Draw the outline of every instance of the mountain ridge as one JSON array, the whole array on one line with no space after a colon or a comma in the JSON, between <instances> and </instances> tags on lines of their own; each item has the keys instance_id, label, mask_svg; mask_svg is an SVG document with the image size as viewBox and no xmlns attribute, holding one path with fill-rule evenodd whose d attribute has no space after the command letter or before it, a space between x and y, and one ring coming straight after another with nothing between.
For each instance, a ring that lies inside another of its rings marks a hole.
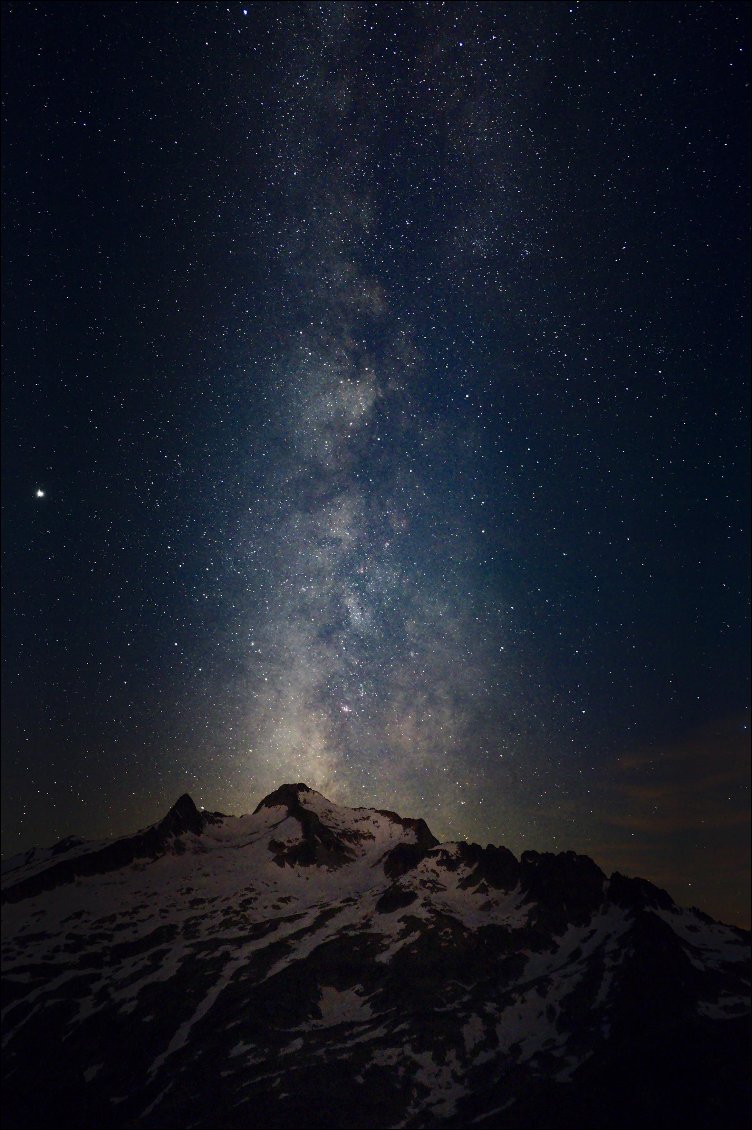
<instances>
[{"instance_id":1,"label":"mountain ridge","mask_svg":"<svg viewBox=\"0 0 752 1130\"><path fill-rule=\"evenodd\" d=\"M70 836L52 848L10 861L3 876L4 1082L9 1126L220 1127L501 1126L697 1125L746 1124L744 1051L749 1031L749 933L676 905L667 892L643 879L605 873L587 855L525 851L518 860L506 847L437 841L424 821L386 810L340 806L301 783L279 786L244 817L205 812L185 793L158 822L130 836L90 844ZM639 1095L624 1086L624 1063L649 1082ZM712 1060L722 1085L700 1068Z\"/></svg>"},{"instance_id":2,"label":"mountain ridge","mask_svg":"<svg viewBox=\"0 0 752 1130\"><path fill-rule=\"evenodd\" d=\"M0 902L15 901L51 888L30 881L13 883L4 880L25 865L8 866L21 859L52 873L52 886L86 875L114 870L137 858L157 858L168 846L171 840L188 832L201 836L208 825L223 821L243 818L197 807L190 794L184 792L161 819L132 835L113 837L103 841L89 841L72 834L45 850L33 848L4 862ZM642 877L629 877L616 870L608 877L588 855L570 850L547 852L526 849L518 859L503 845L487 844L485 848L473 840L443 841L457 848L462 860L474 865L473 877L465 878L466 887L482 882L501 889L523 876L537 887L545 882L541 868L555 884L554 871L560 883L565 868L571 872L570 879L584 879L588 870L591 888L595 880L591 865L602 879L607 879L612 895L624 906L647 904L668 907L676 904L668 892ZM302 820L306 845L319 834L332 848L335 857L345 854L342 843L336 845L315 813L300 804L300 793L323 796L305 783L287 784L277 788L262 799L253 811L254 816L265 808L285 806L292 817ZM358 806L352 812L375 812L416 833L416 843L398 845L387 866L395 878L416 866L430 848L442 846L423 818L402 817L391 810ZM298 862L321 862L312 850L294 853ZM59 861L57 857L72 850L77 852L72 859ZM55 856L57 865L46 868L46 862ZM276 861L282 865L284 854L276 851ZM82 861L88 854L96 857L90 864ZM84 851L89 844L94 845L91 852Z\"/></svg>"}]
</instances>

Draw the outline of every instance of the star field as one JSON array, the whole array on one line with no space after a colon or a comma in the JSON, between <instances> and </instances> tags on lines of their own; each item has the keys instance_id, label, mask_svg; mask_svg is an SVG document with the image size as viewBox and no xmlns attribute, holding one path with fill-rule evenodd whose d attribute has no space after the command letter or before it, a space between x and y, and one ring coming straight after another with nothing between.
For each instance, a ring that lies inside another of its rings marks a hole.
<instances>
[{"instance_id":1,"label":"star field","mask_svg":"<svg viewBox=\"0 0 752 1130\"><path fill-rule=\"evenodd\" d=\"M749 212L749 12L739 4L483 3L91 3L3 5L4 107L4 853L76 833L110 836L153 821L185 790L206 807L240 814L284 781L303 781L338 802L374 805L425 818L438 837L590 853L602 866L644 876L727 921L749 923Z\"/></svg>"}]
</instances>

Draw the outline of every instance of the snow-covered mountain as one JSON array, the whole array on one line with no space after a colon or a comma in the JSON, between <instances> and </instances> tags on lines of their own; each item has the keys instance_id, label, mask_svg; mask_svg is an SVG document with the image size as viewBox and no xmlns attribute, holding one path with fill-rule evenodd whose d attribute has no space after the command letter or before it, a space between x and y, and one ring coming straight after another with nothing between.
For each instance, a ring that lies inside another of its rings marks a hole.
<instances>
[{"instance_id":1,"label":"snow-covered mountain","mask_svg":"<svg viewBox=\"0 0 752 1130\"><path fill-rule=\"evenodd\" d=\"M437 842L424 822L373 809L340 807L301 784L281 786L246 817L201 812L184 795L161 822L130 837L95 844L72 838L6 862L3 869L3 1070L5 1127L675 1127L742 1126L748 1114L750 934L675 905L667 893L643 880L605 874L585 855L524 853L520 860L503 847Z\"/></svg>"}]
</instances>

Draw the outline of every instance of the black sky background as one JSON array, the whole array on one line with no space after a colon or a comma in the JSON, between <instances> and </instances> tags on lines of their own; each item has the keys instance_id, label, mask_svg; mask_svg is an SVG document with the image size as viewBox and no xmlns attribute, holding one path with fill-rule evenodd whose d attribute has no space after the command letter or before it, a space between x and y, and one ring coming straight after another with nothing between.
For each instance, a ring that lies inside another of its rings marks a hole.
<instances>
[{"instance_id":1,"label":"black sky background","mask_svg":"<svg viewBox=\"0 0 752 1130\"><path fill-rule=\"evenodd\" d=\"M424 815L435 834L527 849L587 851L603 866L643 875L725 920L749 924L749 13L746 5L717 3L281 4L61 3L3 4L3 852L10 853L69 834L110 836L156 820L183 790L210 808L244 813L281 782L300 779L333 799Z\"/></svg>"}]
</instances>

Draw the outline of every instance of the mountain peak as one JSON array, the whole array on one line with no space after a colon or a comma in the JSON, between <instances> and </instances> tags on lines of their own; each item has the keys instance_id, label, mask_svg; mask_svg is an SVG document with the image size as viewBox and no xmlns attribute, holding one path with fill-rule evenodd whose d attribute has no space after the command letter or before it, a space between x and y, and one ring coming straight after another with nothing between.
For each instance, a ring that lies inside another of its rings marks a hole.
<instances>
[{"instance_id":1,"label":"mountain peak","mask_svg":"<svg viewBox=\"0 0 752 1130\"><path fill-rule=\"evenodd\" d=\"M316 791L303 783L293 784L289 783L282 785L264 798L257 806L254 811L254 815L264 808L273 807L285 807L295 809L301 804L299 798L301 793L312 793Z\"/></svg>"},{"instance_id":2,"label":"mountain peak","mask_svg":"<svg viewBox=\"0 0 752 1130\"><path fill-rule=\"evenodd\" d=\"M165 835L180 835L190 831L199 835L203 831L204 821L193 800L186 792L173 805L158 826L159 832Z\"/></svg>"}]
</instances>

